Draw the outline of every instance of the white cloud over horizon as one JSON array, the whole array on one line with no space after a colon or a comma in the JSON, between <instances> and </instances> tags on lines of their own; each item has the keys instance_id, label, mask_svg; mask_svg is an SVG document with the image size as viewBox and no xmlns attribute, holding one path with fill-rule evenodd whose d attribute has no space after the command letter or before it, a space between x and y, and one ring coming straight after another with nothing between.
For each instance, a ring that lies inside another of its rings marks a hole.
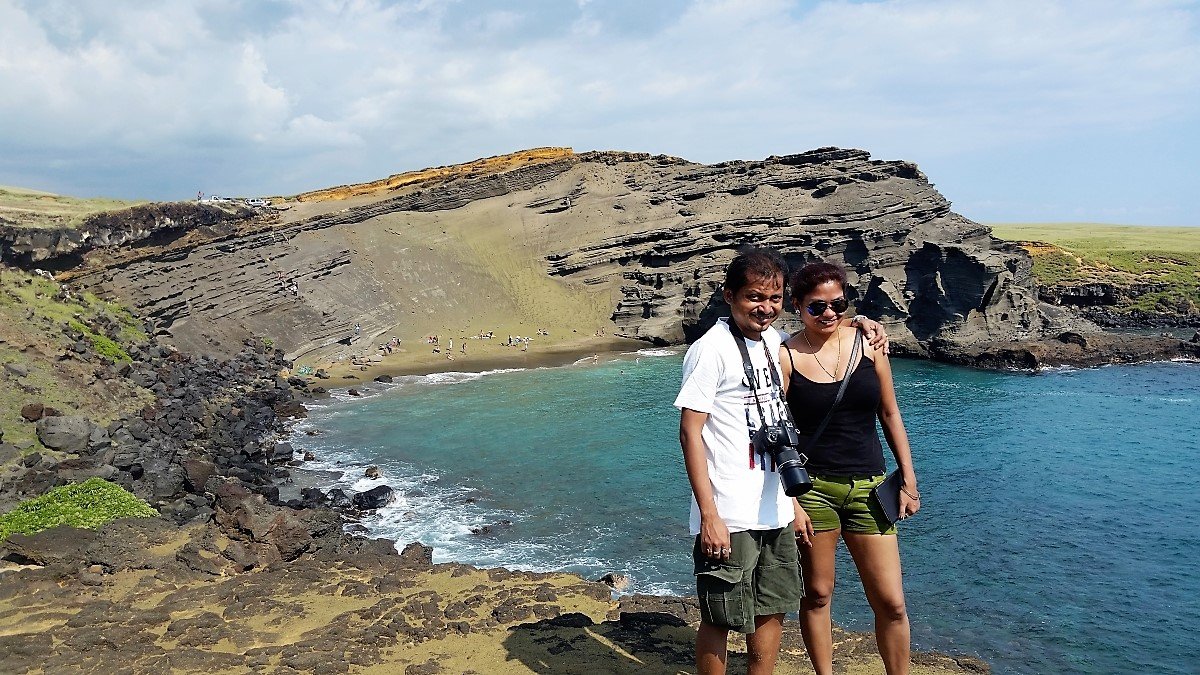
<instances>
[{"instance_id":1,"label":"white cloud over horizon","mask_svg":"<svg viewBox=\"0 0 1200 675\"><path fill-rule=\"evenodd\" d=\"M1075 220L1199 225L1196 183L1200 141L1200 3L1189 1L886 0L882 2L747 0L637 2L332 0L256 2L243 0L73 2L0 0L0 182L72 194L181 199L200 191L224 194L286 194L543 145L666 153L704 162L758 158L830 145L864 148L878 158L915 160L963 215L982 221Z\"/></svg>"}]
</instances>

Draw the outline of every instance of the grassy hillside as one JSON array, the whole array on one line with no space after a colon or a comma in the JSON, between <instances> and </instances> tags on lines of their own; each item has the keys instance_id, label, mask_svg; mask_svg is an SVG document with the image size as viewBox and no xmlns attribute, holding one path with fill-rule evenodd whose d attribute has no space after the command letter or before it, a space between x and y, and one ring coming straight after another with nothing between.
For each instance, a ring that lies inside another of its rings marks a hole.
<instances>
[{"instance_id":1,"label":"grassy hillside","mask_svg":"<svg viewBox=\"0 0 1200 675\"><path fill-rule=\"evenodd\" d=\"M105 381L97 378L95 372L104 363L128 359L128 346L145 340L146 336L139 322L120 306L101 300L90 294L65 293L55 281L6 268L0 268L0 426L4 442L30 446L26 450L41 450L32 424L21 418L19 409L26 404L39 402L57 409L64 414L83 414L102 424L112 420L123 411L135 410L151 400L149 393L120 378ZM96 355L91 362L68 356L75 341L69 335L82 335L81 339Z\"/></svg>"},{"instance_id":2,"label":"grassy hillside","mask_svg":"<svg viewBox=\"0 0 1200 675\"><path fill-rule=\"evenodd\" d=\"M1020 242L1034 257L1034 273L1044 286L1072 286L1094 282L1107 282L1123 287L1145 284L1162 284L1165 288L1140 294L1119 310L1126 311L1137 309L1150 313L1197 313L1200 309L1200 228L1109 225L1089 223L1031 223L1027 224L992 224L993 233L1000 238Z\"/></svg>"},{"instance_id":3,"label":"grassy hillside","mask_svg":"<svg viewBox=\"0 0 1200 675\"><path fill-rule=\"evenodd\" d=\"M72 226L81 223L87 216L103 211L122 208L145 202L127 201L102 198L76 198L17 187L0 186L0 226L5 224L27 227L53 227Z\"/></svg>"}]
</instances>

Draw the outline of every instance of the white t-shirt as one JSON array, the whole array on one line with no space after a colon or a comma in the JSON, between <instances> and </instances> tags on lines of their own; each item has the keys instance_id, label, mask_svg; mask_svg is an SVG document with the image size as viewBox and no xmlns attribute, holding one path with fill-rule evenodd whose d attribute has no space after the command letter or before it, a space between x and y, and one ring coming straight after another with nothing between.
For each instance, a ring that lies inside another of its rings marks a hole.
<instances>
[{"instance_id":1,"label":"white t-shirt","mask_svg":"<svg viewBox=\"0 0 1200 675\"><path fill-rule=\"evenodd\" d=\"M791 499L785 495L770 455L754 452L750 439L761 423L752 392L746 379L741 355L726 319L721 319L688 349L684 360L682 385L674 406L709 414L702 431L709 475L718 512L730 532L781 528L789 524L794 516ZM781 334L772 327L762 333L762 341L745 341L757 376L756 391L768 424L772 424L785 416L782 390L774 384L763 348L764 341L777 371ZM700 532L700 510L692 494L690 526L693 535Z\"/></svg>"}]
</instances>

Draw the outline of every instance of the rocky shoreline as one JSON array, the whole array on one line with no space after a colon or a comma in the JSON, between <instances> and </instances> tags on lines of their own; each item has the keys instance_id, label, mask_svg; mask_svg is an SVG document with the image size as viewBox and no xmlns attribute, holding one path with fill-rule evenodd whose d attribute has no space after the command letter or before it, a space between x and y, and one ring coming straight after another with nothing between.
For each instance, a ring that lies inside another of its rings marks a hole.
<instances>
[{"instance_id":1,"label":"rocky shoreline","mask_svg":"<svg viewBox=\"0 0 1200 675\"><path fill-rule=\"evenodd\" d=\"M297 497L280 499L280 484L302 460L282 438L293 421L305 415L303 400L325 393L304 378L281 378L277 373L289 366L282 353L254 340L228 360L191 355L153 341L131 350L132 361L108 366L80 339L63 357L95 364L97 380L124 378L154 393L153 402L104 426L33 402L22 412L50 452L21 455L17 447L0 443L0 454L9 467L0 478L0 500L6 507L55 486L96 476L122 485L158 510L161 517L117 520L95 531L58 527L33 535L12 535L0 549L0 672L25 672L365 672L382 667L388 672L592 672L598 662L611 671L675 672L691 663L691 641L698 614L693 598L630 596L614 601L611 586L564 574L541 574L433 563L431 549L413 541L397 552L395 542L349 534L346 525L364 511L388 503L391 489L384 486L358 494L303 488ZM987 666L976 659L920 653L916 673L987 672ZM875 659L868 636L839 633L839 660L852 672ZM790 630L789 656L780 672L802 672L806 667L798 630ZM595 641L597 633L617 646Z\"/></svg>"}]
</instances>

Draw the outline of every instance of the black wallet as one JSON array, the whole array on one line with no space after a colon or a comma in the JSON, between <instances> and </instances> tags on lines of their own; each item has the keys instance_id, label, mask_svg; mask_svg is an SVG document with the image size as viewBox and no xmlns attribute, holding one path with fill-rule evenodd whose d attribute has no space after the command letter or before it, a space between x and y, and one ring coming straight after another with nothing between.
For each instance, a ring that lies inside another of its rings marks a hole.
<instances>
[{"instance_id":1,"label":"black wallet","mask_svg":"<svg viewBox=\"0 0 1200 675\"><path fill-rule=\"evenodd\" d=\"M870 497L874 499L885 515L889 523L894 524L900 519L900 492L904 481L898 469L889 474L884 481L871 490Z\"/></svg>"}]
</instances>

